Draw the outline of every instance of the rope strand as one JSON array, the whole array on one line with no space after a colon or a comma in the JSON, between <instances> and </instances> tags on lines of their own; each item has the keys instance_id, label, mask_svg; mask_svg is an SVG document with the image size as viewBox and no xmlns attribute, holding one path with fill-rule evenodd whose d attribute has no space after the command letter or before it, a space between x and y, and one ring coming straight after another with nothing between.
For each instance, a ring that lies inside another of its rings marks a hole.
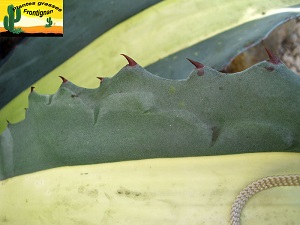
<instances>
[{"instance_id":1,"label":"rope strand","mask_svg":"<svg viewBox=\"0 0 300 225\"><path fill-rule=\"evenodd\" d=\"M231 215L230 219L231 225L240 225L240 219L242 210L245 205L250 198L255 194L261 191L271 188L281 186L300 186L300 174L295 174L297 175L285 175L273 176L265 177L253 182L241 191L237 197L236 197L231 209Z\"/></svg>"}]
</instances>

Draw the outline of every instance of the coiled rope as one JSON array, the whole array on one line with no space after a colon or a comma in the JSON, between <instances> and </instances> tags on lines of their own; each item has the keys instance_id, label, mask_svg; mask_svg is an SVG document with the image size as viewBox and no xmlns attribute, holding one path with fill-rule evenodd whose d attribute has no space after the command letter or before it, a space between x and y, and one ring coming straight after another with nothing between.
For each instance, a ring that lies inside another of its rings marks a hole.
<instances>
[{"instance_id":1,"label":"coiled rope","mask_svg":"<svg viewBox=\"0 0 300 225\"><path fill-rule=\"evenodd\" d=\"M255 181L250 184L240 192L238 196L236 197L231 209L231 215L230 219L231 225L240 225L240 219L242 210L245 205L250 198L255 194L261 191L275 187L284 186L300 186L300 174L295 174L297 175L285 175L273 176L265 177Z\"/></svg>"}]
</instances>

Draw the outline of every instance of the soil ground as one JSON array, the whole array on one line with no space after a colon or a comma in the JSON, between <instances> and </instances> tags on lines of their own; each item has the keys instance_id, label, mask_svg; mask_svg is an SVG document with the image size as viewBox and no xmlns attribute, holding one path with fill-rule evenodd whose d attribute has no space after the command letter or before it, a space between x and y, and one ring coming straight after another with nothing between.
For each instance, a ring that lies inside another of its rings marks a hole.
<instances>
[{"instance_id":1,"label":"soil ground","mask_svg":"<svg viewBox=\"0 0 300 225\"><path fill-rule=\"evenodd\" d=\"M231 64L227 67L226 72L231 72L229 73L238 72L244 70L257 63L268 58L268 57L264 49L265 47L277 55L285 65L297 74L300 75L300 18L296 18L278 27L264 40L259 44L255 46L250 48L235 58Z\"/></svg>"}]
</instances>

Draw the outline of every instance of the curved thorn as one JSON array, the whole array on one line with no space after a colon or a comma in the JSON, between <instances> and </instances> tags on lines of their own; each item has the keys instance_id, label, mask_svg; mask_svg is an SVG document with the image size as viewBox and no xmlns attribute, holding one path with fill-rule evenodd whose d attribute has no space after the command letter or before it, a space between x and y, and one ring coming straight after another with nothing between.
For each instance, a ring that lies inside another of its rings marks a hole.
<instances>
[{"instance_id":1,"label":"curved thorn","mask_svg":"<svg viewBox=\"0 0 300 225\"><path fill-rule=\"evenodd\" d=\"M31 90L30 93L32 93L33 92L35 87L31 86Z\"/></svg>"},{"instance_id":2,"label":"curved thorn","mask_svg":"<svg viewBox=\"0 0 300 225\"><path fill-rule=\"evenodd\" d=\"M66 83L68 80L62 76L58 76L62 79L63 83Z\"/></svg>"},{"instance_id":3,"label":"curved thorn","mask_svg":"<svg viewBox=\"0 0 300 225\"><path fill-rule=\"evenodd\" d=\"M102 77L97 77L100 81L101 84L104 80L104 78Z\"/></svg>"},{"instance_id":4,"label":"curved thorn","mask_svg":"<svg viewBox=\"0 0 300 225\"><path fill-rule=\"evenodd\" d=\"M281 62L279 58L274 54L266 48L265 49L269 57L269 61L274 64L280 64Z\"/></svg>"},{"instance_id":5,"label":"curved thorn","mask_svg":"<svg viewBox=\"0 0 300 225\"><path fill-rule=\"evenodd\" d=\"M124 54L119 54L125 57L128 62L128 66L132 66L131 67L138 65L137 64L133 59L128 56Z\"/></svg>"},{"instance_id":6,"label":"curved thorn","mask_svg":"<svg viewBox=\"0 0 300 225\"><path fill-rule=\"evenodd\" d=\"M202 63L192 60L188 58L186 59L188 60L198 69L200 69L204 67L204 65Z\"/></svg>"}]
</instances>

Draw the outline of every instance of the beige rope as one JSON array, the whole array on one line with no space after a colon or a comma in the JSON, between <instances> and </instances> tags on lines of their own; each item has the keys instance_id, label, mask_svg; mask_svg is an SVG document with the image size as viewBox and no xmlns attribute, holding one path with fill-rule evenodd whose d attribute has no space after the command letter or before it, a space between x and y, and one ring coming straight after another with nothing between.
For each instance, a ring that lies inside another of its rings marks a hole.
<instances>
[{"instance_id":1,"label":"beige rope","mask_svg":"<svg viewBox=\"0 0 300 225\"><path fill-rule=\"evenodd\" d=\"M259 179L259 180L253 182L241 191L237 197L236 198L232 206L231 211L231 217L230 219L231 225L240 225L240 220L241 212L243 208L249 199L250 198L255 194L261 191L271 188L281 186L300 186L300 174L296 174L298 175L287 175L271 176Z\"/></svg>"}]
</instances>

